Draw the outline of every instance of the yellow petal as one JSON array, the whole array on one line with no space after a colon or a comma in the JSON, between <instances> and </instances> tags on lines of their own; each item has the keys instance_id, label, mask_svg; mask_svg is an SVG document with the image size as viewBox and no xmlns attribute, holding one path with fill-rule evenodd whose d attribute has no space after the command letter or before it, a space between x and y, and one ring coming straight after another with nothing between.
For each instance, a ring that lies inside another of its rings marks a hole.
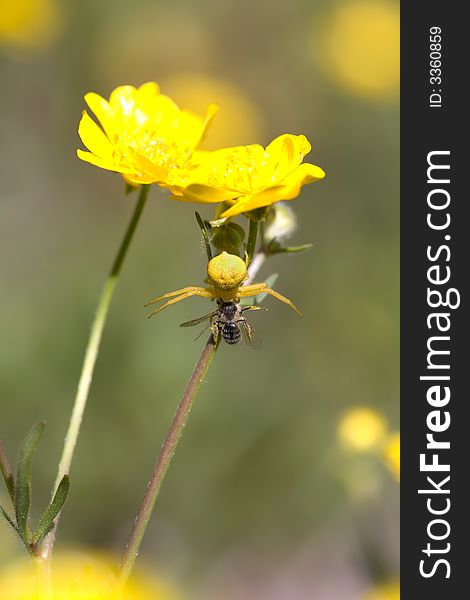
<instances>
[{"instance_id":1,"label":"yellow petal","mask_svg":"<svg viewBox=\"0 0 470 600\"><path fill-rule=\"evenodd\" d=\"M322 179L325 175L324 171L319 167L308 163L304 163L297 168L278 185L266 189L252 195L239 198L234 205L222 213L222 217L233 217L245 212L268 206L282 200L291 200L295 198L299 195L303 185Z\"/></svg>"},{"instance_id":2,"label":"yellow petal","mask_svg":"<svg viewBox=\"0 0 470 600\"><path fill-rule=\"evenodd\" d=\"M138 153L134 155L135 162L140 171L146 174L151 181L146 181L146 183L152 183L165 181L168 175L168 171L165 167L157 165Z\"/></svg>"},{"instance_id":3,"label":"yellow petal","mask_svg":"<svg viewBox=\"0 0 470 600\"><path fill-rule=\"evenodd\" d=\"M120 86L111 92L110 100L110 104L117 115L127 116L131 115L136 103L136 89L132 86L126 85L124 86Z\"/></svg>"},{"instance_id":4,"label":"yellow petal","mask_svg":"<svg viewBox=\"0 0 470 600\"><path fill-rule=\"evenodd\" d=\"M280 165L280 169L284 172L297 166L301 163L305 155L309 153L312 147L304 135L298 135L284 134L279 136L268 145L266 149L266 152L269 156L278 160Z\"/></svg>"},{"instance_id":5,"label":"yellow petal","mask_svg":"<svg viewBox=\"0 0 470 600\"><path fill-rule=\"evenodd\" d=\"M99 157L94 154L90 152L86 152L80 149L77 149L77 156L82 160L89 163L107 170L118 172L122 172L126 171L122 169L115 163L112 160Z\"/></svg>"},{"instance_id":6,"label":"yellow petal","mask_svg":"<svg viewBox=\"0 0 470 600\"><path fill-rule=\"evenodd\" d=\"M85 146L92 152L98 156L103 158L112 157L113 151L113 147L101 128L93 121L86 111L83 111L82 118L79 125L78 133Z\"/></svg>"},{"instance_id":7,"label":"yellow petal","mask_svg":"<svg viewBox=\"0 0 470 600\"><path fill-rule=\"evenodd\" d=\"M225 218L234 217L239 215L252 209L246 208L251 202L252 196L246 196L240 198L228 209L221 213L220 217Z\"/></svg>"},{"instance_id":8,"label":"yellow petal","mask_svg":"<svg viewBox=\"0 0 470 600\"><path fill-rule=\"evenodd\" d=\"M210 126L215 116L220 110L220 106L217 104L210 104L207 109L205 118L203 124L201 134L198 141L198 145L205 139Z\"/></svg>"},{"instance_id":9,"label":"yellow petal","mask_svg":"<svg viewBox=\"0 0 470 600\"><path fill-rule=\"evenodd\" d=\"M107 101L97 93L91 92L85 95L84 98L90 109L99 121L110 140L113 140L116 132L116 117L115 112Z\"/></svg>"},{"instance_id":10,"label":"yellow petal","mask_svg":"<svg viewBox=\"0 0 470 600\"><path fill-rule=\"evenodd\" d=\"M148 82L143 84L139 87L137 91L137 95L139 99L142 103L154 102L155 98L160 95L160 88L156 82Z\"/></svg>"},{"instance_id":11,"label":"yellow petal","mask_svg":"<svg viewBox=\"0 0 470 600\"><path fill-rule=\"evenodd\" d=\"M175 199L182 201L202 203L219 203L231 199L232 193L226 190L201 184L192 184L181 190L176 189L178 188L171 188Z\"/></svg>"},{"instance_id":12,"label":"yellow petal","mask_svg":"<svg viewBox=\"0 0 470 600\"><path fill-rule=\"evenodd\" d=\"M320 180L324 178L326 174L323 169L315 165L308 163L303 163L283 180L282 184L286 186L298 185L302 186L312 182Z\"/></svg>"}]
</instances>

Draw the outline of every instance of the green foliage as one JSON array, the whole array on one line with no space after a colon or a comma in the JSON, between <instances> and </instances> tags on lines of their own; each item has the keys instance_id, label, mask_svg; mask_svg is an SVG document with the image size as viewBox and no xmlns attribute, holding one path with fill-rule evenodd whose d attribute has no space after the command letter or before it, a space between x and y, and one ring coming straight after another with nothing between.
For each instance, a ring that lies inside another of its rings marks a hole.
<instances>
[{"instance_id":1,"label":"green foliage","mask_svg":"<svg viewBox=\"0 0 470 600\"><path fill-rule=\"evenodd\" d=\"M212 243L216 249L233 254L240 255L245 239L245 232L242 226L232 221L230 221L223 224L219 227L213 229L212 236Z\"/></svg>"},{"instance_id":2,"label":"green foliage","mask_svg":"<svg viewBox=\"0 0 470 600\"><path fill-rule=\"evenodd\" d=\"M210 234L210 224L204 221L203 220L198 212L195 212L196 219L198 223L204 242L206 250L208 261L212 260L212 254L209 236Z\"/></svg>"},{"instance_id":3,"label":"green foliage","mask_svg":"<svg viewBox=\"0 0 470 600\"><path fill-rule=\"evenodd\" d=\"M293 246L283 247L277 240L273 240L268 246L267 253L271 255L283 253L301 253L310 250L314 245L310 243L297 246Z\"/></svg>"},{"instance_id":4,"label":"green foliage","mask_svg":"<svg viewBox=\"0 0 470 600\"><path fill-rule=\"evenodd\" d=\"M69 477L65 475L59 485L52 500L41 517L34 534L30 526L29 519L31 504L31 465L38 444L45 428L45 423L41 422L32 427L22 443L18 455L16 467L16 476L14 477L3 445L0 444L0 466L14 509L14 519L10 517L6 510L0 506L1 514L17 534L29 553L36 554L40 543L53 527L54 520L61 510L67 498L69 487Z\"/></svg>"},{"instance_id":5,"label":"green foliage","mask_svg":"<svg viewBox=\"0 0 470 600\"><path fill-rule=\"evenodd\" d=\"M54 526L54 520L61 510L65 503L69 491L70 479L68 475L64 475L60 482L53 498L49 505L44 512L40 519L37 527L32 538L32 545L37 547Z\"/></svg>"},{"instance_id":6,"label":"green foliage","mask_svg":"<svg viewBox=\"0 0 470 600\"><path fill-rule=\"evenodd\" d=\"M44 430L45 423L41 422L32 428L24 440L21 446L18 457L16 469L15 499L14 503L17 531L26 546L28 543L29 534L28 529L28 521L31 502L31 478L30 471L32 460L35 450Z\"/></svg>"}]
</instances>

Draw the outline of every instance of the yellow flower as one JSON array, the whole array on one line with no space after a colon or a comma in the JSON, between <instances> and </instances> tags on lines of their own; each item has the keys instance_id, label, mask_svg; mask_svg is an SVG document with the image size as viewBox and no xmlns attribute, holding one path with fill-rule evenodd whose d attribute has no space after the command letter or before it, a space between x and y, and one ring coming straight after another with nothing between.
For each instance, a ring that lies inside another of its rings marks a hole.
<instances>
[{"instance_id":1,"label":"yellow flower","mask_svg":"<svg viewBox=\"0 0 470 600\"><path fill-rule=\"evenodd\" d=\"M61 17L59 8L54 0L0 0L0 45L4 45L21 50L31 50L48 46L56 40L61 28Z\"/></svg>"},{"instance_id":2,"label":"yellow flower","mask_svg":"<svg viewBox=\"0 0 470 600\"><path fill-rule=\"evenodd\" d=\"M398 481L400 478L400 432L394 432L388 436L384 446L383 455L384 461L387 466L393 474Z\"/></svg>"},{"instance_id":3,"label":"yellow flower","mask_svg":"<svg viewBox=\"0 0 470 600\"><path fill-rule=\"evenodd\" d=\"M0 572L0 580L1 600L181 600L181 596L174 587L159 577L140 574L132 576L124 590L118 591L114 588L115 574L111 561L107 560L101 556L75 552L69 552L55 555L52 564L52 595L48 595L46 579L38 570L33 568L31 561L22 560L11 564Z\"/></svg>"},{"instance_id":4,"label":"yellow flower","mask_svg":"<svg viewBox=\"0 0 470 600\"><path fill-rule=\"evenodd\" d=\"M205 118L188 111L180 109L169 97L160 94L158 85L152 81L137 88L128 85L115 88L108 101L93 92L85 95L86 102L101 124L102 130L84 110L79 127L79 134L84 144L90 151L76 150L79 158L102 168L121 173L127 181L133 184L144 184L157 183L168 186L184 167L201 141L218 108L215 104L209 106Z\"/></svg>"},{"instance_id":5,"label":"yellow flower","mask_svg":"<svg viewBox=\"0 0 470 600\"><path fill-rule=\"evenodd\" d=\"M375 102L383 102L396 97L399 88L400 74L400 15L398 2L387 0L346 0L335 6L322 27L321 31L315 36L312 51L313 55L319 66L338 86L353 94Z\"/></svg>"},{"instance_id":6,"label":"yellow flower","mask_svg":"<svg viewBox=\"0 0 470 600\"><path fill-rule=\"evenodd\" d=\"M368 593L366 595L362 600L400 600L400 585L398 581L393 581L383 584L379 585L374 588Z\"/></svg>"},{"instance_id":7,"label":"yellow flower","mask_svg":"<svg viewBox=\"0 0 470 600\"><path fill-rule=\"evenodd\" d=\"M387 432L387 423L384 417L376 411L366 407L355 407L345 412L342 417L339 423L337 433L339 441L344 448L354 452L363 453L375 450L382 444Z\"/></svg>"},{"instance_id":8,"label":"yellow flower","mask_svg":"<svg viewBox=\"0 0 470 600\"><path fill-rule=\"evenodd\" d=\"M235 216L259 208L268 206L281 200L292 200L298 196L303 185L322 179L326 175L320 167L307 163L302 163L304 156L311 150L311 146L305 136L284 134L278 137L265 148L259 145L251 145L222 149L211 152L197 152L194 157L192 170L187 170L171 188L174 199L193 202L208 203L226 202L231 205L218 216L223 218Z\"/></svg>"}]
</instances>

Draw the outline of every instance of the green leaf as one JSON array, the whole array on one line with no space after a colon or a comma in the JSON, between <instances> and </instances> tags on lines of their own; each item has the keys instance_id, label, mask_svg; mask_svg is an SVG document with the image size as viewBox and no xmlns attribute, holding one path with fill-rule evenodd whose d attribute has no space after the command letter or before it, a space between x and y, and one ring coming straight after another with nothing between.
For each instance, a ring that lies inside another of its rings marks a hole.
<instances>
[{"instance_id":1,"label":"green leaf","mask_svg":"<svg viewBox=\"0 0 470 600\"><path fill-rule=\"evenodd\" d=\"M271 255L282 253L299 253L304 252L310 250L313 246L313 244L306 244L298 246L282 247L277 241L273 240L269 245L268 249L268 253Z\"/></svg>"},{"instance_id":2,"label":"green leaf","mask_svg":"<svg viewBox=\"0 0 470 600\"><path fill-rule=\"evenodd\" d=\"M231 221L214 229L212 236L212 243L215 248L221 251L225 251L231 254L239 255L245 238L245 230L238 224Z\"/></svg>"},{"instance_id":3,"label":"green leaf","mask_svg":"<svg viewBox=\"0 0 470 600\"><path fill-rule=\"evenodd\" d=\"M31 502L31 478L30 474L32 458L45 427L45 423L41 422L34 426L27 435L23 442L19 452L16 471L15 509L17 529L20 536L27 547L29 545L28 536L28 520Z\"/></svg>"},{"instance_id":4,"label":"green leaf","mask_svg":"<svg viewBox=\"0 0 470 600\"><path fill-rule=\"evenodd\" d=\"M195 216L203 237L204 242L205 244L206 252L209 262L212 258L212 253L210 243L209 236L207 228L208 226L203 220L198 212L195 212Z\"/></svg>"},{"instance_id":5,"label":"green leaf","mask_svg":"<svg viewBox=\"0 0 470 600\"><path fill-rule=\"evenodd\" d=\"M9 516L8 514L2 506L0 504L0 511L3 516L10 525L14 530L17 534L18 532L15 524Z\"/></svg>"},{"instance_id":6,"label":"green leaf","mask_svg":"<svg viewBox=\"0 0 470 600\"><path fill-rule=\"evenodd\" d=\"M53 527L55 518L59 513L63 507L67 498L70 484L70 479L68 475L64 475L58 486L53 498L41 517L33 536L32 543L36 547Z\"/></svg>"},{"instance_id":7,"label":"green leaf","mask_svg":"<svg viewBox=\"0 0 470 600\"><path fill-rule=\"evenodd\" d=\"M2 441L0 439L0 469L2 473L8 491L12 502L14 502L15 488L14 478L13 475L9 460L8 459L5 448Z\"/></svg>"}]
</instances>

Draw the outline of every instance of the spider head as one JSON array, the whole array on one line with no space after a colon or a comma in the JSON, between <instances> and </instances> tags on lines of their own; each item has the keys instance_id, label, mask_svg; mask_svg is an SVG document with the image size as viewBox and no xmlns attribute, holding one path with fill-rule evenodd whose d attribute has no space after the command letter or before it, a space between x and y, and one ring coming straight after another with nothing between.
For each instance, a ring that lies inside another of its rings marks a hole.
<instances>
[{"instance_id":1,"label":"spider head","mask_svg":"<svg viewBox=\"0 0 470 600\"><path fill-rule=\"evenodd\" d=\"M216 289L223 290L236 290L246 278L247 268L245 261L239 256L223 252L210 260L207 268L208 280Z\"/></svg>"}]
</instances>

